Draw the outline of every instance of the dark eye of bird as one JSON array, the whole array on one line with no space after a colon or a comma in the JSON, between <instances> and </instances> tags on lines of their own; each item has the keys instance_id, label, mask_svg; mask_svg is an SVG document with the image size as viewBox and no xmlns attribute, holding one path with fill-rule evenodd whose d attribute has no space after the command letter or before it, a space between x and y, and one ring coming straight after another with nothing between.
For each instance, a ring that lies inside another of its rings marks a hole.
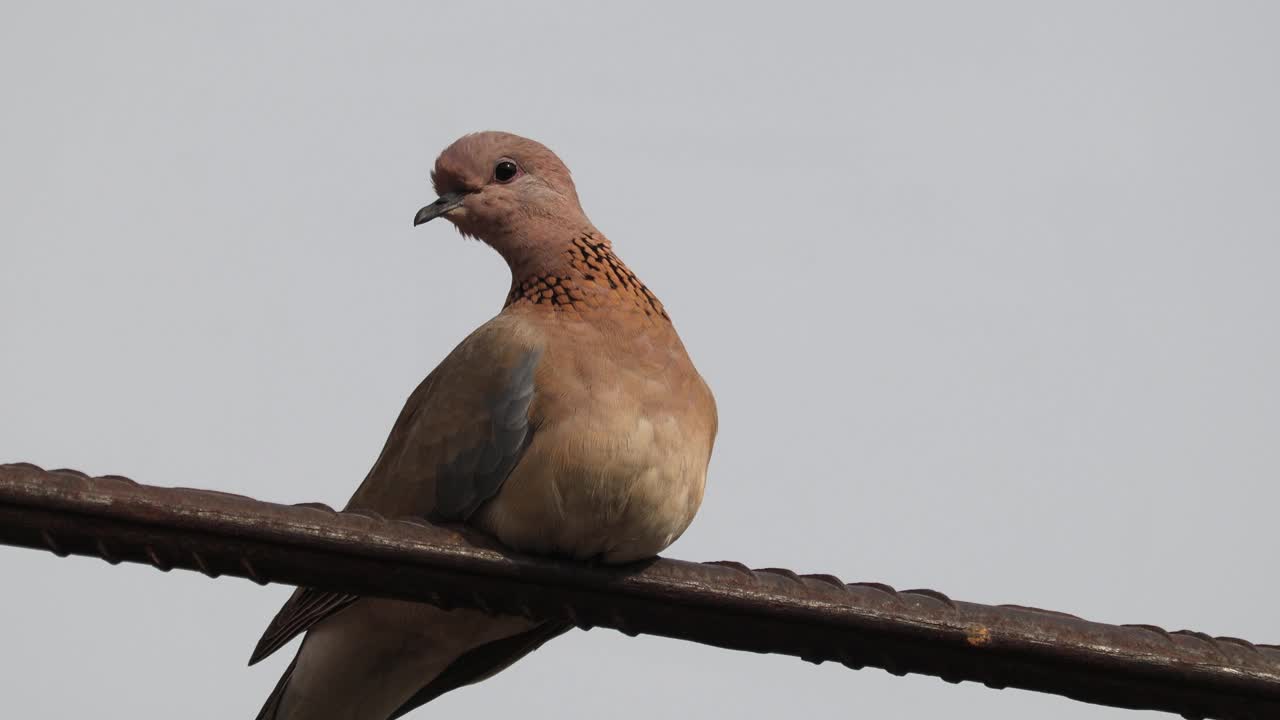
<instances>
[{"instance_id":1,"label":"dark eye of bird","mask_svg":"<svg viewBox=\"0 0 1280 720\"><path fill-rule=\"evenodd\" d=\"M508 160L501 160L496 165L494 171L494 179L503 184L510 181L518 174L519 169L515 162Z\"/></svg>"}]
</instances>

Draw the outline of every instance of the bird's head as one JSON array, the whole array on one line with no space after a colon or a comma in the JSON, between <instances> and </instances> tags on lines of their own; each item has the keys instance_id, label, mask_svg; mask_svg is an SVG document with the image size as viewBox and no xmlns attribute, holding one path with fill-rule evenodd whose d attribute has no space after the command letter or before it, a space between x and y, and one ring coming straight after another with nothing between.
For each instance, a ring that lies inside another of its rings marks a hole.
<instances>
[{"instance_id":1,"label":"bird's head","mask_svg":"<svg viewBox=\"0 0 1280 720\"><path fill-rule=\"evenodd\" d=\"M413 221L416 226L441 216L453 223L462 234L478 238L496 249L513 267L526 262L526 256L540 254L565 241L574 233L591 226L581 208L569 170L553 152L540 143L509 133L488 131L463 136L443 151L436 162L431 177L438 199L420 210Z\"/></svg>"}]
</instances>

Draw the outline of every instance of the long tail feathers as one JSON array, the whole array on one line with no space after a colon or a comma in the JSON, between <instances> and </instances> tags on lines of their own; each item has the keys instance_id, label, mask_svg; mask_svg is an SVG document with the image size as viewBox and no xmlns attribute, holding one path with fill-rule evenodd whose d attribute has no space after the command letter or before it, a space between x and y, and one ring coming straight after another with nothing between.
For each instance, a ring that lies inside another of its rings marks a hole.
<instances>
[{"instance_id":1,"label":"long tail feathers","mask_svg":"<svg viewBox=\"0 0 1280 720\"><path fill-rule=\"evenodd\" d=\"M484 680L501 671L552 639L562 634L573 626L561 621L550 621L520 634L488 643L463 654L394 713L389 720L394 720L449 691Z\"/></svg>"},{"instance_id":2,"label":"long tail feathers","mask_svg":"<svg viewBox=\"0 0 1280 720\"><path fill-rule=\"evenodd\" d=\"M570 629L571 625L560 620L541 624L523 633L488 643L465 653L402 705L388 720L394 720L449 691L484 680L504 669L550 640ZM302 651L301 646L298 652L285 670L255 720L278 720L284 696Z\"/></svg>"},{"instance_id":3,"label":"long tail feathers","mask_svg":"<svg viewBox=\"0 0 1280 720\"><path fill-rule=\"evenodd\" d=\"M276 720L284 694L298 660L301 650L301 648L290 663L262 707L255 720Z\"/></svg>"}]
</instances>

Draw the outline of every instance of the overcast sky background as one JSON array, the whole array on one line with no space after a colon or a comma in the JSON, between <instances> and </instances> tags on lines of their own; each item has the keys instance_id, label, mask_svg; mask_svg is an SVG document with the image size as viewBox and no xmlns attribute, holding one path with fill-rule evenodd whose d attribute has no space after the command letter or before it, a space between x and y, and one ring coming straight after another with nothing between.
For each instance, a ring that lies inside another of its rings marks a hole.
<instances>
[{"instance_id":1,"label":"overcast sky background","mask_svg":"<svg viewBox=\"0 0 1280 720\"><path fill-rule=\"evenodd\" d=\"M1279 643L1276 509L1280 496L1280 4L1156 2L785 4L405 3L64 3L7 1L0 17L0 459L242 493L274 501L343 503L369 468L407 394L462 337L499 310L510 278L498 255L441 224L412 229L414 211L433 199L427 174L437 152L466 131L504 128L546 142L572 167L587 213L667 307L720 405L721 429L701 515L668 555L693 560L728 560L941 590L960 600L1042 606L1108 622L1140 622ZM0 547L0 715L17 718L252 718L295 649L246 670L250 648L291 589ZM661 717L1130 718L1133 714L1036 694L842 668L597 630L564 637L489 682L448 695L410 717L635 718Z\"/></svg>"}]
</instances>

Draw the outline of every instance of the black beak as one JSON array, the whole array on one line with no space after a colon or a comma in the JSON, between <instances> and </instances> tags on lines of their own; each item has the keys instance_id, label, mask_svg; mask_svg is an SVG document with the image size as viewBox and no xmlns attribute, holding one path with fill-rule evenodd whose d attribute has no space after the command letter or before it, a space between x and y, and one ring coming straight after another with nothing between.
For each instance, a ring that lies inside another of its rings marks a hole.
<instances>
[{"instance_id":1,"label":"black beak","mask_svg":"<svg viewBox=\"0 0 1280 720\"><path fill-rule=\"evenodd\" d=\"M419 210L414 219L415 227L447 213L452 210L462 205L465 195L464 193L453 192L444 194L435 201Z\"/></svg>"}]
</instances>

